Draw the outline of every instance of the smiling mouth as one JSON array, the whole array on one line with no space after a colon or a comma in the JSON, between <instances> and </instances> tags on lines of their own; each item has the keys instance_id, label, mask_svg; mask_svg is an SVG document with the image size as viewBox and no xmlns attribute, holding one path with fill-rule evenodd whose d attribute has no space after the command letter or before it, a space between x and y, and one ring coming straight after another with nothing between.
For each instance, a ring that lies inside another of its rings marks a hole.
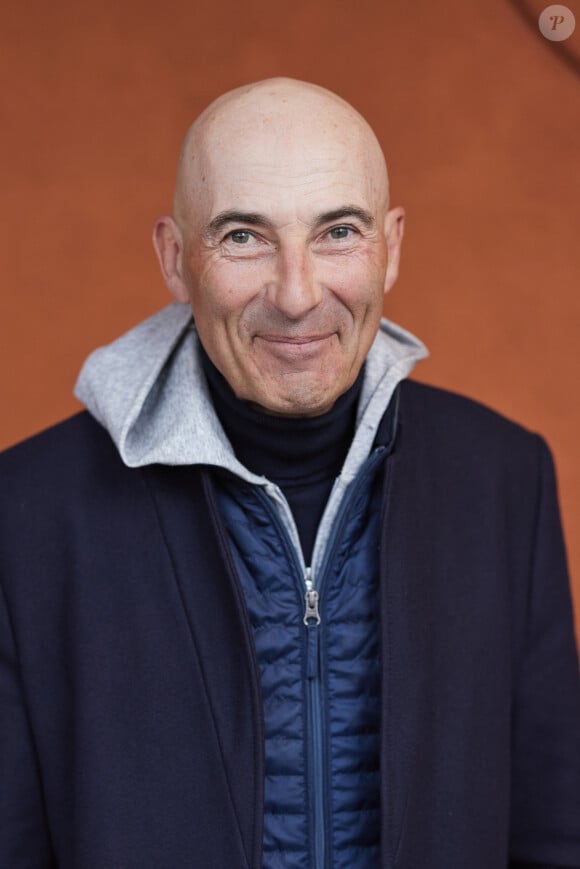
<instances>
[{"instance_id":1,"label":"smiling mouth","mask_svg":"<svg viewBox=\"0 0 580 869\"><path fill-rule=\"evenodd\" d=\"M285 363L297 363L301 361L314 360L324 351L328 341L335 335L334 331L329 333L301 336L269 335L260 335L256 336L268 354L273 357L277 357Z\"/></svg>"},{"instance_id":2,"label":"smiling mouth","mask_svg":"<svg viewBox=\"0 0 580 869\"><path fill-rule=\"evenodd\" d=\"M331 337L332 333L291 337L290 336L266 335L258 335L260 339L269 343L296 346L311 344L323 341Z\"/></svg>"}]
</instances>

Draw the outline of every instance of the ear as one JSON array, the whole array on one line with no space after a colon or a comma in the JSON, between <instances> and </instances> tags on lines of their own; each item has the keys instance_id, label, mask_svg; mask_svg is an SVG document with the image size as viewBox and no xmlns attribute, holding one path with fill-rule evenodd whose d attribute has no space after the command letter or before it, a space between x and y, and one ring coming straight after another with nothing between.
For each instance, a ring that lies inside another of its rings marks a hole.
<instances>
[{"instance_id":1,"label":"ear","mask_svg":"<svg viewBox=\"0 0 580 869\"><path fill-rule=\"evenodd\" d=\"M389 210L385 218L384 229L387 244L388 260L384 288L385 295L390 290L398 277L401 247L404 233L405 212L402 206Z\"/></svg>"},{"instance_id":2,"label":"ear","mask_svg":"<svg viewBox=\"0 0 580 869\"><path fill-rule=\"evenodd\" d=\"M188 288L184 280L183 263L183 240L181 231L172 216L162 216L156 220L153 231L153 244L160 266L163 277L170 292L178 302L188 303L190 299Z\"/></svg>"}]
</instances>

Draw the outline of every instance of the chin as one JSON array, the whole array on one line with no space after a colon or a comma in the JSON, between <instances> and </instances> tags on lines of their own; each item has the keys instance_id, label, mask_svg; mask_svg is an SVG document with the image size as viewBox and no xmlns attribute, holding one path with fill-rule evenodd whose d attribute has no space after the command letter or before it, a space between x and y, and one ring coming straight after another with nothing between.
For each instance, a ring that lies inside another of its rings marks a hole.
<instances>
[{"instance_id":1,"label":"chin","mask_svg":"<svg viewBox=\"0 0 580 869\"><path fill-rule=\"evenodd\" d=\"M276 391L259 397L257 401L251 402L267 414L292 417L309 417L321 415L331 409L337 399L347 388L337 391L335 381L332 386L319 384L311 385L303 384L299 387L285 392Z\"/></svg>"}]
</instances>

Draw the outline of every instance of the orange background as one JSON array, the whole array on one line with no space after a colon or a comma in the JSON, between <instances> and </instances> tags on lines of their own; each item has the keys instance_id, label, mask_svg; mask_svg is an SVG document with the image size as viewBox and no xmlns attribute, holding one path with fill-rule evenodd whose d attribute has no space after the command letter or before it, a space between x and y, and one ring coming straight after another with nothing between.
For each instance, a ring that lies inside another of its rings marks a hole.
<instances>
[{"instance_id":1,"label":"orange background","mask_svg":"<svg viewBox=\"0 0 580 869\"><path fill-rule=\"evenodd\" d=\"M1 155L4 228L1 237L4 278L0 322L0 446L6 446L78 409L70 392L82 361L93 347L109 341L168 301L149 242L153 218L169 209L177 154L186 126L211 99L230 87L275 74L291 75L328 86L356 105L375 127L389 158L394 204L405 204L408 217L401 278L386 301L385 313L426 340L433 356L416 371L420 379L474 396L547 437L555 453L580 629L580 476L577 342L580 334L580 90L580 0L567 0L579 23L575 34L564 43L548 43L537 30L537 15L548 3L495 0L382 0L328 0L185 2L61 2L53 5L30 0L4 11L0 29Z\"/></svg>"}]
</instances>

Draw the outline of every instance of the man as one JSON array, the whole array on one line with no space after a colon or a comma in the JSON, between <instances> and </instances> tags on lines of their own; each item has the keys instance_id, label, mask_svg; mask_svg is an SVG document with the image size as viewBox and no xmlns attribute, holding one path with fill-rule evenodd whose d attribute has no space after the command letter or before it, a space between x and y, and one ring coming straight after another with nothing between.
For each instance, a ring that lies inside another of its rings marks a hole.
<instances>
[{"instance_id":1,"label":"man","mask_svg":"<svg viewBox=\"0 0 580 869\"><path fill-rule=\"evenodd\" d=\"M154 245L175 303L88 359L76 388L88 411L9 451L1 458L0 569L3 590L0 638L0 865L9 869L166 869L244 867L491 869L580 866L580 690L569 593L551 460L542 440L469 400L405 380L426 349L411 334L381 319L383 296L397 278L405 212L390 207L386 166L375 136L355 110L320 87L276 78L233 91L210 105L189 131L181 153L172 215L156 221Z\"/></svg>"}]
</instances>

